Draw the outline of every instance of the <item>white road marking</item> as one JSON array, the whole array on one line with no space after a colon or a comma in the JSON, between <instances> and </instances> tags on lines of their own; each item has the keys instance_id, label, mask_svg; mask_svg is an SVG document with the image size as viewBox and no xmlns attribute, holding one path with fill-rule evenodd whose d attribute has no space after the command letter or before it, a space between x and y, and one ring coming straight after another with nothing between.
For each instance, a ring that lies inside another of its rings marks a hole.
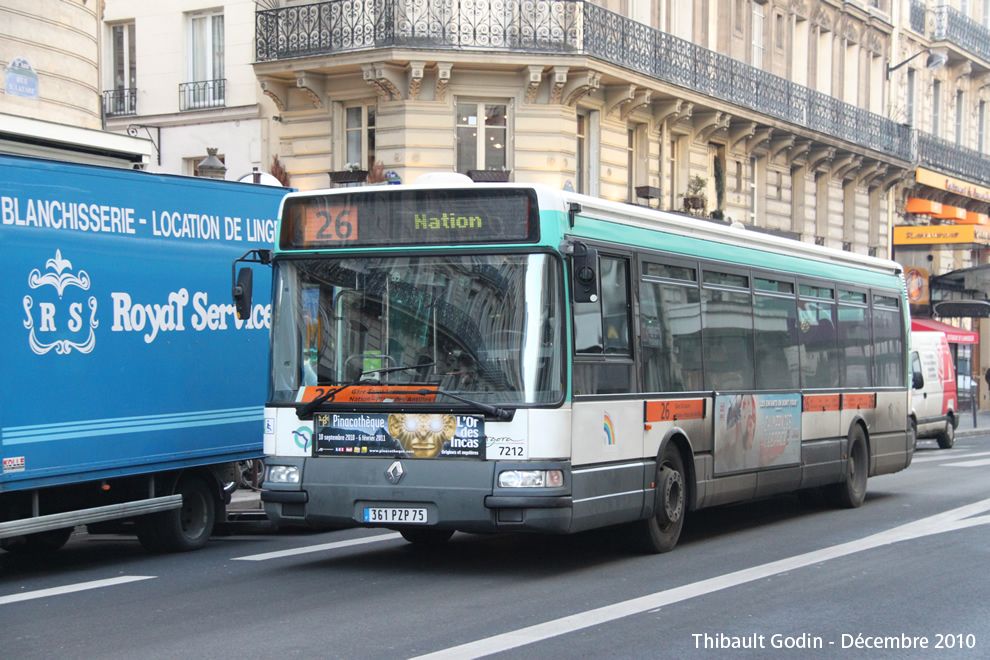
<instances>
[{"instance_id":1,"label":"white road marking","mask_svg":"<svg viewBox=\"0 0 990 660\"><path fill-rule=\"evenodd\" d=\"M962 453L966 450L958 449L950 449L948 450L938 450L935 452L925 452L921 454L916 453L911 463L929 462L939 460L944 460L962 458L956 454ZM967 454L970 456L977 456L990 455L990 452L981 452L983 453Z\"/></svg>"},{"instance_id":2,"label":"white road marking","mask_svg":"<svg viewBox=\"0 0 990 660\"><path fill-rule=\"evenodd\" d=\"M105 587L156 578L158 576L122 576L120 577L93 581L29 592L4 596L0 596L0 605L52 596Z\"/></svg>"},{"instance_id":3,"label":"white road marking","mask_svg":"<svg viewBox=\"0 0 990 660\"><path fill-rule=\"evenodd\" d=\"M990 498L910 523L858 540L784 559L664 591L602 607L431 653L417 658L467 660L509 650L633 615L651 612L668 605L844 556L898 542L979 525L990 524L990 515L972 517L990 510Z\"/></svg>"},{"instance_id":4,"label":"white road marking","mask_svg":"<svg viewBox=\"0 0 990 660\"><path fill-rule=\"evenodd\" d=\"M401 533L390 533L381 535L303 547L286 550L233 558L236 561L261 561L286 557L347 547L393 540L401 538Z\"/></svg>"},{"instance_id":5,"label":"white road marking","mask_svg":"<svg viewBox=\"0 0 990 660\"><path fill-rule=\"evenodd\" d=\"M983 459L963 461L943 464L942 467L978 467L990 465L990 458L985 458Z\"/></svg>"}]
</instances>

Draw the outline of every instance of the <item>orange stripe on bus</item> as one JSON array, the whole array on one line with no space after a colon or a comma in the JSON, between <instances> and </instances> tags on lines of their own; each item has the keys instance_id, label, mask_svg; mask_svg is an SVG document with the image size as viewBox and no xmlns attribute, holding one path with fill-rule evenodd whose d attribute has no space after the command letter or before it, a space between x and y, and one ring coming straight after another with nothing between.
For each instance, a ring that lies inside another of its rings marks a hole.
<instances>
[{"instance_id":1,"label":"orange stripe on bus","mask_svg":"<svg viewBox=\"0 0 990 660\"><path fill-rule=\"evenodd\" d=\"M815 412L836 411L840 410L840 395L835 394L833 395L808 395L803 397L803 412Z\"/></svg>"},{"instance_id":2,"label":"orange stripe on bus","mask_svg":"<svg viewBox=\"0 0 990 660\"><path fill-rule=\"evenodd\" d=\"M676 400L646 401L645 422L657 422L676 421L692 419L703 419L705 415L705 399L678 399Z\"/></svg>"},{"instance_id":3,"label":"orange stripe on bus","mask_svg":"<svg viewBox=\"0 0 990 660\"><path fill-rule=\"evenodd\" d=\"M842 410L859 409L875 409L876 405L876 394L844 394L842 397Z\"/></svg>"}]
</instances>

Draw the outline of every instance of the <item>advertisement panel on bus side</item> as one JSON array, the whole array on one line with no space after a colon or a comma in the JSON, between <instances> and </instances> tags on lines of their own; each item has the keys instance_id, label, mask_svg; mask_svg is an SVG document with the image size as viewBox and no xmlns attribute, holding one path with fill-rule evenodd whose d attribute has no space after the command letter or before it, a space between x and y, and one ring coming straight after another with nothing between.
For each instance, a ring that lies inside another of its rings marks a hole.
<instances>
[{"instance_id":1,"label":"advertisement panel on bus side","mask_svg":"<svg viewBox=\"0 0 990 660\"><path fill-rule=\"evenodd\" d=\"M801 416L802 410L800 394L736 394L732 395L720 395L715 398L715 473L720 474L767 467L796 464L800 462L801 442Z\"/></svg>"}]
</instances>

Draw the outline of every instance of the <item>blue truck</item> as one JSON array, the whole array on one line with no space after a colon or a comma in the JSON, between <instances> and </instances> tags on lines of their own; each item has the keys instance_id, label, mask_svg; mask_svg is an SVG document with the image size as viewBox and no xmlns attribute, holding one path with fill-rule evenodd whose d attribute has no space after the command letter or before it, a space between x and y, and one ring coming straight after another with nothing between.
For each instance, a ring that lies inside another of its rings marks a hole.
<instances>
[{"instance_id":1,"label":"blue truck","mask_svg":"<svg viewBox=\"0 0 990 660\"><path fill-rule=\"evenodd\" d=\"M254 303L242 320L231 303L231 260L272 243L283 188L82 165L0 154L0 241L5 255L0 267L0 430L0 549L29 553L61 548L76 527L121 524L153 551L183 551L204 546L230 500L231 485L239 481L236 463L261 458L271 305L268 269L259 269Z\"/></svg>"}]
</instances>

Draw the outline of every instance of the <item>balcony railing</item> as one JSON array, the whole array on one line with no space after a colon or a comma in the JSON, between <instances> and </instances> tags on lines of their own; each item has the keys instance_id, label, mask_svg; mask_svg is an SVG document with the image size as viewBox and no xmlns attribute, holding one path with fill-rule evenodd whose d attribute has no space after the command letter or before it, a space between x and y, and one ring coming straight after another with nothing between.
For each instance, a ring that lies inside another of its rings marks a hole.
<instances>
[{"instance_id":1,"label":"balcony railing","mask_svg":"<svg viewBox=\"0 0 990 660\"><path fill-rule=\"evenodd\" d=\"M136 114L136 104L137 88L125 88L121 89L107 90L103 92L103 103L104 115L108 117L132 115Z\"/></svg>"},{"instance_id":2,"label":"balcony railing","mask_svg":"<svg viewBox=\"0 0 990 660\"><path fill-rule=\"evenodd\" d=\"M271 61L389 47L573 54L593 57L695 91L734 103L740 107L829 134L906 161L911 157L909 128L890 120L612 12L584 0L333 0L323 3L256 11L256 60Z\"/></svg>"},{"instance_id":3,"label":"balcony railing","mask_svg":"<svg viewBox=\"0 0 990 660\"><path fill-rule=\"evenodd\" d=\"M975 21L956 9L947 5L941 5L933 8L934 28L932 36L932 40L946 40L962 48L986 61L990 62L990 29Z\"/></svg>"},{"instance_id":4,"label":"balcony railing","mask_svg":"<svg viewBox=\"0 0 990 660\"><path fill-rule=\"evenodd\" d=\"M220 107L225 107L225 79L216 79L218 80L200 81L179 84L179 103L180 111L196 110Z\"/></svg>"},{"instance_id":5,"label":"balcony railing","mask_svg":"<svg viewBox=\"0 0 990 660\"><path fill-rule=\"evenodd\" d=\"M940 172L954 174L964 179L990 185L990 161L985 154L918 130L917 135L918 164Z\"/></svg>"}]
</instances>

